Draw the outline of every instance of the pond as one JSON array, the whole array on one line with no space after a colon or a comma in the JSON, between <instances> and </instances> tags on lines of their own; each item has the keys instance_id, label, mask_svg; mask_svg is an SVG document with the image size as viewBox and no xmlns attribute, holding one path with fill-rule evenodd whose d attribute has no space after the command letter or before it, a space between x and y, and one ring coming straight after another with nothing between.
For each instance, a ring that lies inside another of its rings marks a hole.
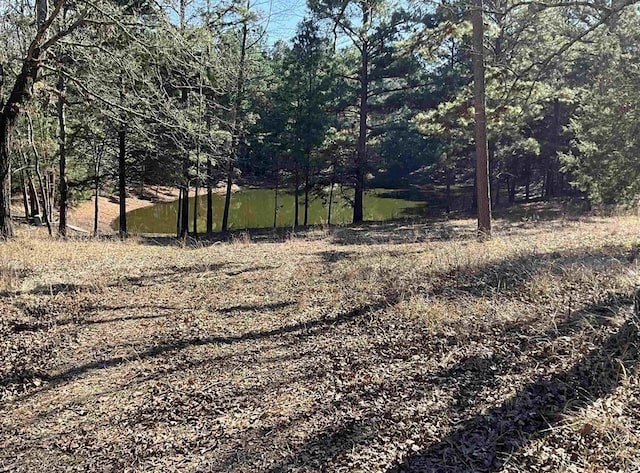
<instances>
[{"instance_id":1,"label":"pond","mask_svg":"<svg viewBox=\"0 0 640 473\"><path fill-rule=\"evenodd\" d=\"M273 189L246 189L233 193L231 200L229 223L230 230L253 228L269 228L273 226L275 205ZM364 196L364 218L368 221L382 221L421 215L425 204L415 192L384 189L369 189ZM137 209L127 213L127 225L130 233L146 233L175 234L178 202L172 201ZM352 190L343 195L336 187L331 210L331 224L351 223L353 212L349 200L353 195ZM292 226L294 218L294 197L291 192L280 190L278 200L277 227ZM310 196L309 215L308 224L313 225L326 224L328 215L328 197L315 196ZM220 231L224 202L224 195L213 194L214 231ZM197 223L199 232L205 232L207 199L206 194L198 196L197 209L198 218ZM189 227L192 232L193 218L193 210L197 200L193 196L189 201ZM301 195L299 210L299 223L303 224L304 214L304 201ZM112 222L112 228L118 230L118 220Z\"/></svg>"}]
</instances>

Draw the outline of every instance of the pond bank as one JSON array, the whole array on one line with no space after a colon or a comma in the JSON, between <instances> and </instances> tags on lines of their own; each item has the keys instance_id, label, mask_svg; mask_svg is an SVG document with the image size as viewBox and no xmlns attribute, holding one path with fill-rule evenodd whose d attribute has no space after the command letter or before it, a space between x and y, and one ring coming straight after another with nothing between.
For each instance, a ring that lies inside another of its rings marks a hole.
<instances>
[{"instance_id":1,"label":"pond bank","mask_svg":"<svg viewBox=\"0 0 640 473\"><path fill-rule=\"evenodd\" d=\"M137 190L130 190L126 203L127 212L141 208L153 206L159 203L177 201L179 196L179 191L178 187L162 186L147 186L142 195ZM98 200L99 209L98 220L98 231L102 234L110 234L115 233L110 224L119 217L119 200L117 195L99 195ZM70 210L68 219L70 224L89 231L93 230L94 214L94 196ZM213 190L217 194L224 194L225 188L220 184ZM189 197L195 197L195 190L191 187ZM233 192L240 190L240 186L234 185ZM202 195L202 188L198 194Z\"/></svg>"},{"instance_id":2,"label":"pond bank","mask_svg":"<svg viewBox=\"0 0 640 473\"><path fill-rule=\"evenodd\" d=\"M275 225L280 228L292 227L295 220L295 200L291 190L281 190L277 197L277 213L274 189L262 188L248 188L236 193L232 199L229 216L229 229L235 230L271 228ZM368 222L419 218L424 216L424 209L427 203L409 190L374 188L367 191L364 197L364 220ZM307 220L305 217L304 198L300 199L298 210L298 225L326 225L331 214L331 224L351 224L353 212L351 204L353 191L335 189L329 206L329 192L314 192L310 197ZM175 234L176 221L178 213L177 204L173 202L160 202L151 208L142 208L129 212L127 222L129 233ZM197 201L191 197L189 204L190 232L194 230L192 220L195 211L197 215L197 228L202 231L205 227L207 206L206 197L201 195ZM224 204L224 195L215 195L213 201L213 231L220 231ZM112 228L117 228L118 222L114 220Z\"/></svg>"}]
</instances>

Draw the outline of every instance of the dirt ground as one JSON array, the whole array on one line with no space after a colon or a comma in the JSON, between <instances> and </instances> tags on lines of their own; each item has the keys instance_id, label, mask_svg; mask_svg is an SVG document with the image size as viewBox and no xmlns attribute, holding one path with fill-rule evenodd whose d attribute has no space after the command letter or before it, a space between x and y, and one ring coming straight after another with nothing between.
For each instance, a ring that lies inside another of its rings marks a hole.
<instances>
[{"instance_id":1,"label":"dirt ground","mask_svg":"<svg viewBox=\"0 0 640 473\"><path fill-rule=\"evenodd\" d=\"M247 232L227 242L180 244L167 238L47 240L33 229L22 227L18 239L0 245L0 471L23 472L574 472L640 472L640 401L637 298L640 266L629 256L640 232L639 217L552 219L547 220L499 220L492 241L476 242L472 219L408 225L398 223L327 229L257 239Z\"/></svg>"},{"instance_id":2,"label":"dirt ground","mask_svg":"<svg viewBox=\"0 0 640 473\"><path fill-rule=\"evenodd\" d=\"M99 210L98 215L98 230L100 234L109 234L114 232L110 224L119 217L119 200L111 197L99 196L98 201ZM71 209L68 220L70 224L91 233L94 222L94 196L88 201L86 201ZM160 199L154 200L142 199L133 195L128 197L126 201L128 211L134 210L138 208L154 205L155 202L174 200L178 198L177 191L174 195L173 188L166 194L163 193Z\"/></svg>"}]
</instances>

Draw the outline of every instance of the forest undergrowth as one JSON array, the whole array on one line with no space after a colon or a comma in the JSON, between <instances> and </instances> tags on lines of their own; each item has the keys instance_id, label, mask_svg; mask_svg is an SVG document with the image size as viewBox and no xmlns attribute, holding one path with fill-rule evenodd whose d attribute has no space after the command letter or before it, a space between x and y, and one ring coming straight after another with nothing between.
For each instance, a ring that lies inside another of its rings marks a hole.
<instances>
[{"instance_id":1,"label":"forest undergrowth","mask_svg":"<svg viewBox=\"0 0 640 473\"><path fill-rule=\"evenodd\" d=\"M440 223L374 224L258 238L246 233L226 242L178 242L139 237L123 242L111 239L48 240L32 229L21 228L19 239L0 245L0 471L25 472L415 472L640 472L640 403L637 300L640 267L631 255L640 235L640 217L498 221L492 241L477 242L472 220L452 220Z\"/></svg>"}]
</instances>

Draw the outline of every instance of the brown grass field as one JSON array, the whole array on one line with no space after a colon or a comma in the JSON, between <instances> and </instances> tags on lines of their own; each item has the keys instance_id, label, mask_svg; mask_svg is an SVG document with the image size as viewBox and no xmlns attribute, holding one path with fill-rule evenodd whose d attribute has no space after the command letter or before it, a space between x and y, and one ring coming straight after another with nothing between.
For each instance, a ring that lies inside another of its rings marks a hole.
<instances>
[{"instance_id":1,"label":"brown grass field","mask_svg":"<svg viewBox=\"0 0 640 473\"><path fill-rule=\"evenodd\" d=\"M43 237L42 232L22 226L18 238L0 246L0 471L21 472L552 472L640 472L640 408L638 314L634 306L640 281L640 266L629 258L640 234L640 218L631 216L566 218L561 215L545 220L514 218L497 220L494 239L483 243L474 238L474 220L452 220L438 223L386 224L312 230L299 234L262 235L238 234L228 242L179 242L138 237L125 242L107 238L62 241Z\"/></svg>"}]
</instances>

